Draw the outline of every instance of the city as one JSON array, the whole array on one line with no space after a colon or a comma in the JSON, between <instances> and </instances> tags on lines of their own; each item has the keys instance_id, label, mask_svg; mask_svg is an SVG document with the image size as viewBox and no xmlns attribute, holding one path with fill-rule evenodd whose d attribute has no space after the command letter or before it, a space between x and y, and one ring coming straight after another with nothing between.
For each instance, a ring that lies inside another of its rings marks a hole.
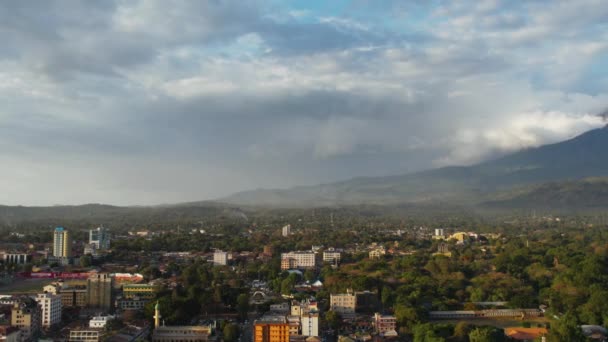
<instances>
[{"instance_id":1,"label":"city","mask_svg":"<svg viewBox=\"0 0 608 342\"><path fill-rule=\"evenodd\" d=\"M65 0L20 0L0 2L0 342L571 342L608 341L608 0Z\"/></svg>"}]
</instances>

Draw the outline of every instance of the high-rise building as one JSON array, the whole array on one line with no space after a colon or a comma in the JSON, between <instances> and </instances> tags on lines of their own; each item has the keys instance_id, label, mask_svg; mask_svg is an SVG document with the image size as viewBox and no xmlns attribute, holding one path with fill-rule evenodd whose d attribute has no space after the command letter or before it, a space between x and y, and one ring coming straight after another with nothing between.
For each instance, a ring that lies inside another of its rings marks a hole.
<instances>
[{"instance_id":1,"label":"high-rise building","mask_svg":"<svg viewBox=\"0 0 608 342\"><path fill-rule=\"evenodd\" d=\"M41 308L41 314L42 318L41 323L42 327L48 328L52 326L61 322L62 306L62 302L61 295L54 294L48 293L37 294L36 300Z\"/></svg>"},{"instance_id":2,"label":"high-rise building","mask_svg":"<svg viewBox=\"0 0 608 342\"><path fill-rule=\"evenodd\" d=\"M108 273L99 273L89 277L87 281L87 292L88 306L90 307L102 309L106 311L111 311L113 302L112 300L113 278Z\"/></svg>"},{"instance_id":3,"label":"high-rise building","mask_svg":"<svg viewBox=\"0 0 608 342\"><path fill-rule=\"evenodd\" d=\"M62 227L57 227L54 232L53 247L53 256L60 258L67 258L71 257L72 253L72 240L68 230Z\"/></svg>"},{"instance_id":4,"label":"high-rise building","mask_svg":"<svg viewBox=\"0 0 608 342\"><path fill-rule=\"evenodd\" d=\"M285 237L289 237L287 236L291 235L291 225L289 224L283 227L282 228L282 236Z\"/></svg>"},{"instance_id":5,"label":"high-rise building","mask_svg":"<svg viewBox=\"0 0 608 342\"><path fill-rule=\"evenodd\" d=\"M89 232L89 244L95 245L97 249L105 250L109 249L110 245L110 238L108 230L102 226L95 229L91 229Z\"/></svg>"},{"instance_id":6,"label":"high-rise building","mask_svg":"<svg viewBox=\"0 0 608 342\"><path fill-rule=\"evenodd\" d=\"M21 336L21 341L33 341L40 331L41 319L41 311L36 301L28 297L23 297L16 301L13 306L11 312L11 325L19 328Z\"/></svg>"}]
</instances>

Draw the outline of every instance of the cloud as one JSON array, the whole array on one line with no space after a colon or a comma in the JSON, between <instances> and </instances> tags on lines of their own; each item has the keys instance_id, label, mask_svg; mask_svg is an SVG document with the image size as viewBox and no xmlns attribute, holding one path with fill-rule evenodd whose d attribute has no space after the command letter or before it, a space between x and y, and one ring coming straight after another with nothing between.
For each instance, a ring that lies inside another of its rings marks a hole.
<instances>
[{"instance_id":1,"label":"cloud","mask_svg":"<svg viewBox=\"0 0 608 342\"><path fill-rule=\"evenodd\" d=\"M0 202L49 204L97 201L121 204L144 204L213 198L246 188L277 187L326 182L358 176L392 174L451 164L468 164L524 148L562 140L603 124L592 116L606 109L608 76L605 72L608 34L605 24L607 7L600 1L465 1L444 3L391 1L358 1L322 6L263 1L197 2L143 0L132 2L114 1L92 4L77 1L9 2L0 4L0 98L0 146L3 150L2 164L13 166L0 172L7 193Z\"/></svg>"}]
</instances>

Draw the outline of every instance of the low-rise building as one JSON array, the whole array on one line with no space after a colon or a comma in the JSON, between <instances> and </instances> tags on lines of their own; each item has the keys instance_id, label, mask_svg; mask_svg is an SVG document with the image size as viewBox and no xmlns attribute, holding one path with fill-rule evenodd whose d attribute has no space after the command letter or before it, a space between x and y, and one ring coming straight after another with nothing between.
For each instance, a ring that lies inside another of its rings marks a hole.
<instances>
[{"instance_id":1,"label":"low-rise building","mask_svg":"<svg viewBox=\"0 0 608 342\"><path fill-rule=\"evenodd\" d=\"M153 285L145 284L126 284L122 286L123 297L126 299L130 299L137 298L147 300L154 299L156 295L157 290L157 286Z\"/></svg>"},{"instance_id":2,"label":"low-rise building","mask_svg":"<svg viewBox=\"0 0 608 342\"><path fill-rule=\"evenodd\" d=\"M99 329L71 329L69 335L68 342L98 342L102 340L103 336L103 330Z\"/></svg>"},{"instance_id":3,"label":"low-rise building","mask_svg":"<svg viewBox=\"0 0 608 342\"><path fill-rule=\"evenodd\" d=\"M338 313L344 317L351 317L355 315L355 311L357 302L357 296L353 291L349 289L347 293L341 294L330 294L330 309Z\"/></svg>"},{"instance_id":4,"label":"low-rise building","mask_svg":"<svg viewBox=\"0 0 608 342\"><path fill-rule=\"evenodd\" d=\"M396 331L396 317L392 315L382 315L378 313L375 313L374 318L374 328L377 334L383 335L388 332L392 333Z\"/></svg>"},{"instance_id":5,"label":"low-rise building","mask_svg":"<svg viewBox=\"0 0 608 342\"><path fill-rule=\"evenodd\" d=\"M340 263L341 257L341 253L338 251L332 250L328 250L323 252L323 262L329 263L332 265L336 265L336 266Z\"/></svg>"},{"instance_id":6,"label":"low-rise building","mask_svg":"<svg viewBox=\"0 0 608 342\"><path fill-rule=\"evenodd\" d=\"M20 342L20 331L17 327L5 325L1 325L3 326L0 326L0 341L5 342Z\"/></svg>"},{"instance_id":7,"label":"low-rise building","mask_svg":"<svg viewBox=\"0 0 608 342\"><path fill-rule=\"evenodd\" d=\"M253 342L289 342L291 336L297 335L297 327L294 331L294 324L289 322L285 315L266 315L254 322Z\"/></svg>"},{"instance_id":8,"label":"low-rise building","mask_svg":"<svg viewBox=\"0 0 608 342\"><path fill-rule=\"evenodd\" d=\"M94 316L89 322L89 328L105 328L107 322L115 318L113 315L109 315L105 316Z\"/></svg>"},{"instance_id":9,"label":"low-rise building","mask_svg":"<svg viewBox=\"0 0 608 342\"><path fill-rule=\"evenodd\" d=\"M307 269L316 267L316 254L311 251L293 251L295 252L283 253L281 255L281 269L283 270L299 268Z\"/></svg>"},{"instance_id":10,"label":"low-rise building","mask_svg":"<svg viewBox=\"0 0 608 342\"><path fill-rule=\"evenodd\" d=\"M224 251L218 250L216 250L213 255L213 261L215 265L227 265L228 261L228 253Z\"/></svg>"}]
</instances>

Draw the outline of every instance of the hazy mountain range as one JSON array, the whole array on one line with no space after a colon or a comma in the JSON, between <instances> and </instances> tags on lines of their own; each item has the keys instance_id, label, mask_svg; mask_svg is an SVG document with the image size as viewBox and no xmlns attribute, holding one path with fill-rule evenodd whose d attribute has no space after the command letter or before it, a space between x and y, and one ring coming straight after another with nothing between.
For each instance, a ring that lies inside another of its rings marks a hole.
<instances>
[{"instance_id":1,"label":"hazy mountain range","mask_svg":"<svg viewBox=\"0 0 608 342\"><path fill-rule=\"evenodd\" d=\"M384 177L360 178L335 183L276 190L257 190L238 193L221 200L226 203L240 205L286 207L335 206L366 204L377 204L384 205L410 203L452 202L469 205L488 205L497 206L503 203L511 207L518 203L528 203L532 201L535 205L544 206L549 205L539 193L547 193L549 188L562 189L561 193L574 188L572 181L583 181L576 189L586 189L581 195L606 188L606 182L596 179L591 183L584 179L591 177L608 177L608 126L600 129L593 130L567 141L524 150L504 157L470 166L441 168L416 173ZM558 183L562 181L568 181L567 186Z\"/></svg>"},{"instance_id":2,"label":"hazy mountain range","mask_svg":"<svg viewBox=\"0 0 608 342\"><path fill-rule=\"evenodd\" d=\"M608 126L596 129L564 142L524 150L495 160L486 161L472 166L440 168L416 173L384 177L357 178L335 183L275 190L258 190L242 192L216 201L206 201L147 207L122 207L94 204L75 206L28 207L20 206L0 206L0 222L11 224L24 221L39 221L86 220L98 222L108 219L143 222L178 221L184 219L191 219L245 216L238 208L268 207L273 208L348 207L364 206L402 208L422 208L427 211L434 206L450 206L494 210L532 208L555 210L608 209Z\"/></svg>"}]
</instances>

